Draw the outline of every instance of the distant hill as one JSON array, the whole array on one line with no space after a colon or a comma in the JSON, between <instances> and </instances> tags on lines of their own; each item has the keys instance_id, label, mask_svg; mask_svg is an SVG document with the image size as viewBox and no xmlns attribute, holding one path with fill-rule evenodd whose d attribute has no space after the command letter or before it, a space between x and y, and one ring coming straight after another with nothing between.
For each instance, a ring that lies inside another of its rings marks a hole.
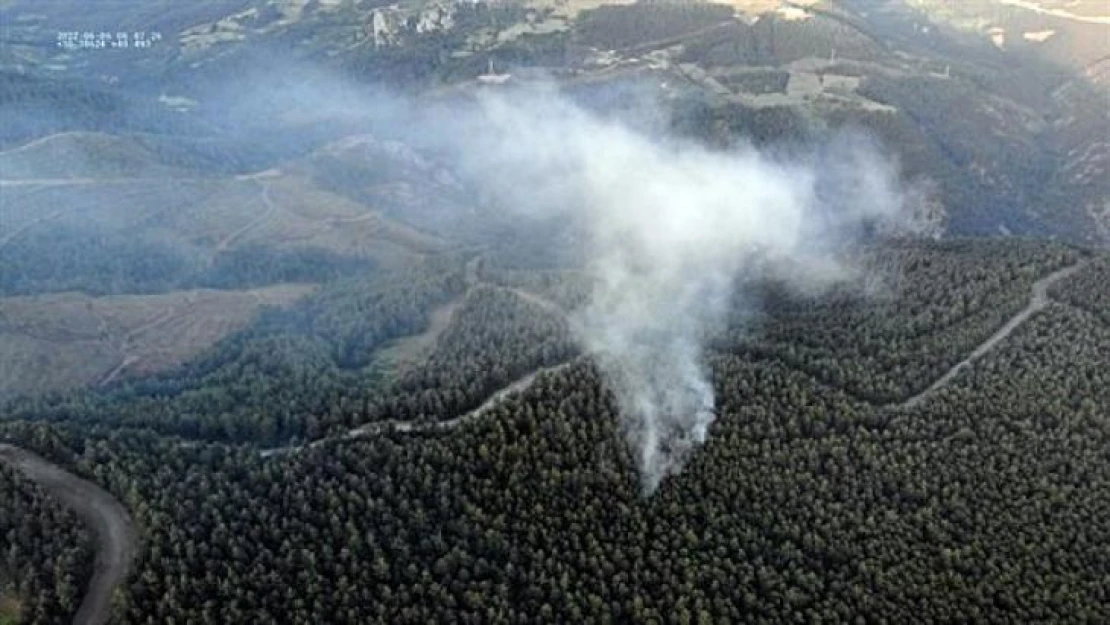
<instances>
[{"instance_id":1,"label":"distant hill","mask_svg":"<svg viewBox=\"0 0 1110 625\"><path fill-rule=\"evenodd\" d=\"M94 132L75 131L48 136L0 153L0 174L5 179L40 179L140 177L182 175L181 170L164 163L158 154L133 137Z\"/></svg>"},{"instance_id":2,"label":"distant hill","mask_svg":"<svg viewBox=\"0 0 1110 625\"><path fill-rule=\"evenodd\" d=\"M1108 27L1097 3L1005 0L972 3L938 0L829 0L821 1L735 0L726 3L577 1L516 3L424 2L198 2L164 11L104 2L102 10L73 21L55 4L13 0L0 10L8 29L0 69L11 86L0 103L0 142L16 147L55 132L95 131L132 136L109 150L103 170L155 163L209 175L242 175L284 166L332 193L366 204L417 229L469 234L480 217L461 191L415 169L388 170L399 178L383 185L373 153L354 149L367 126L327 121L343 101L296 104L295 110L268 109L265 81L285 81L281 89L323 94L334 86L313 84L300 68L323 67L350 85L382 84L427 98L442 98L489 86L489 71L511 82L554 81L579 98L629 82L650 86L671 106L677 128L720 145L747 138L765 144L808 142L845 125L865 128L882 138L900 160L907 176L935 189L936 206L949 233L1037 235L1095 244L1110 242L1110 153L1101 53ZM161 39L145 49L64 50L53 41L61 24L90 29L108 19L161 34ZM443 229L444 214L458 218ZM59 115L36 115L45 106Z\"/></svg>"},{"instance_id":3,"label":"distant hill","mask_svg":"<svg viewBox=\"0 0 1110 625\"><path fill-rule=\"evenodd\" d=\"M991 0L980 2L967 2L960 0L908 0L910 4L920 8L934 18L990 40L993 45L1010 52L1036 54L1073 69L1104 89L1110 89L1110 5L1100 0Z\"/></svg>"}]
</instances>

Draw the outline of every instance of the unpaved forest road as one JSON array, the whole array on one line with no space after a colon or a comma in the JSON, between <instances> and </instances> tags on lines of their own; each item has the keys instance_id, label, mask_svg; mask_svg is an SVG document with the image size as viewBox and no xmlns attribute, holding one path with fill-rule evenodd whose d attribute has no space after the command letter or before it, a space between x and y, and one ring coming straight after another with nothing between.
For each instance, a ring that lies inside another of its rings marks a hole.
<instances>
[{"instance_id":1,"label":"unpaved forest road","mask_svg":"<svg viewBox=\"0 0 1110 625\"><path fill-rule=\"evenodd\" d=\"M245 234L252 229L270 220L276 213L278 209L269 194L270 188L266 183L261 184L260 196L266 206L266 210L252 219L247 223L234 232L224 238L216 247L215 252L220 253L226 251L230 244Z\"/></svg>"},{"instance_id":2,"label":"unpaved forest road","mask_svg":"<svg viewBox=\"0 0 1110 625\"><path fill-rule=\"evenodd\" d=\"M992 349L1026 321L1029 317L1045 308L1049 302L1047 291L1052 284L1077 272L1091 261L1081 260L1075 264L1056 271L1032 284L1031 298L1027 306L1013 317L996 332L977 347L966 357L954 366L925 390L899 403L885 406L889 408L909 409L917 406L932 393L945 386L963 369Z\"/></svg>"},{"instance_id":3,"label":"unpaved forest road","mask_svg":"<svg viewBox=\"0 0 1110 625\"><path fill-rule=\"evenodd\" d=\"M126 579L137 551L137 541L132 520L123 505L106 491L92 483L72 475L33 453L8 444L0 443L0 461L12 466L75 512L94 532L97 545L93 574L87 590L73 621L74 625L104 625L109 621L113 591Z\"/></svg>"},{"instance_id":4,"label":"unpaved forest road","mask_svg":"<svg viewBox=\"0 0 1110 625\"><path fill-rule=\"evenodd\" d=\"M428 422L388 421L365 424L346 433L342 438L351 439L377 434L388 428L401 432L434 432L451 430L467 422L480 417L501 403L510 396L521 392L530 387L537 377L542 374L555 372L564 369L574 362L574 360L538 369L520 378L497 391L479 406L462 415L449 420Z\"/></svg>"},{"instance_id":5,"label":"unpaved forest road","mask_svg":"<svg viewBox=\"0 0 1110 625\"><path fill-rule=\"evenodd\" d=\"M325 437L306 444L265 449L260 452L261 457L265 458L292 453L321 446L334 440L355 440L375 436L390 430L403 433L424 433L443 432L455 429L465 423L479 418L501 403L510 396L526 390L542 374L557 372L573 364L576 360L566 362L538 369L518 379L507 386L497 391L479 406L462 415L449 420L424 422L388 420L368 423L350 430L340 436Z\"/></svg>"}]
</instances>

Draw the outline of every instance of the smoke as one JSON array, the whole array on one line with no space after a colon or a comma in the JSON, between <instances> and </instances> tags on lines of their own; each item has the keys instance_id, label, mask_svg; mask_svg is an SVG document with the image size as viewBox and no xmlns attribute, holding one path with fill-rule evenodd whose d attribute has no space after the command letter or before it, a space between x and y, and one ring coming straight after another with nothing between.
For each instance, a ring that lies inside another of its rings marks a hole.
<instances>
[{"instance_id":1,"label":"smoke","mask_svg":"<svg viewBox=\"0 0 1110 625\"><path fill-rule=\"evenodd\" d=\"M714 388L705 360L705 341L744 293L733 293L737 277L769 277L810 293L856 275L850 252L875 223L899 222L904 198L895 170L877 147L861 135L843 134L801 156L776 157L746 145L719 152L668 133L666 108L643 103L635 88L611 93L619 119L582 107L550 87L492 91L471 100L459 95L416 101L294 63L278 63L266 71L190 97L202 103L202 121L218 129L237 129L253 143L283 142L300 127L324 127L308 135L311 140L363 133L399 140L445 163L464 184L512 218L566 223L568 231L580 235L573 245L595 278L591 301L571 319L579 341L596 359L619 408L623 427L638 462L644 493L653 493L665 477L680 471L693 449L706 441L716 415ZM442 211L424 210L429 221L459 219ZM410 220L425 207L406 207Z\"/></svg>"},{"instance_id":2,"label":"smoke","mask_svg":"<svg viewBox=\"0 0 1110 625\"><path fill-rule=\"evenodd\" d=\"M595 356L619 407L623 428L637 458L644 492L651 495L666 476L680 471L692 449L705 442L715 415L714 388L704 362L704 337L725 319L738 275L766 275L808 292L854 276L847 254L873 224L898 222L903 204L894 172L875 145L858 135L843 135L791 163L772 158L749 146L722 153L669 136L640 129L588 112L548 91L492 95L481 100L475 125L465 133L464 168L483 190L523 213L563 216L580 225L586 236L587 263L597 278L591 300L572 320L581 343Z\"/></svg>"}]
</instances>

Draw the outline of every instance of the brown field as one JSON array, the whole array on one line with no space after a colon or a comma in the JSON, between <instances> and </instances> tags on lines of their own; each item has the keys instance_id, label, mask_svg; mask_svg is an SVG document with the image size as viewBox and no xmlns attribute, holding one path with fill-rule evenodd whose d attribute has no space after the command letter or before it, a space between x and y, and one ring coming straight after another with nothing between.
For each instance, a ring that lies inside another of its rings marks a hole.
<instances>
[{"instance_id":1,"label":"brown field","mask_svg":"<svg viewBox=\"0 0 1110 625\"><path fill-rule=\"evenodd\" d=\"M38 393L93 384L103 384L124 376L151 373L183 363L228 334L245 326L262 305L285 306L311 291L314 285L287 284L241 291L191 290L163 294L93 297L76 293L0 298L0 394Z\"/></svg>"}]
</instances>

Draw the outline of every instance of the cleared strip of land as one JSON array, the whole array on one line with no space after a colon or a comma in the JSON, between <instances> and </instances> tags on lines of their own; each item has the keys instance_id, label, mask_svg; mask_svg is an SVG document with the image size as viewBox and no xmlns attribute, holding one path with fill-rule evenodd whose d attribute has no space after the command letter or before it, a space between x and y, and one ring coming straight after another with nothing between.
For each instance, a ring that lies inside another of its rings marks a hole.
<instances>
[{"instance_id":1,"label":"cleared strip of land","mask_svg":"<svg viewBox=\"0 0 1110 625\"><path fill-rule=\"evenodd\" d=\"M955 365L926 389L911 397L893 406L906 409L912 408L918 405L934 392L950 383L955 376L964 368L969 366L975 361L994 348L1033 315L1047 306L1049 302L1048 289L1055 283L1079 271L1089 261L1084 261L1059 270L1033 283L1029 304L1005 323L1000 329L978 346L966 357Z\"/></svg>"}]
</instances>

